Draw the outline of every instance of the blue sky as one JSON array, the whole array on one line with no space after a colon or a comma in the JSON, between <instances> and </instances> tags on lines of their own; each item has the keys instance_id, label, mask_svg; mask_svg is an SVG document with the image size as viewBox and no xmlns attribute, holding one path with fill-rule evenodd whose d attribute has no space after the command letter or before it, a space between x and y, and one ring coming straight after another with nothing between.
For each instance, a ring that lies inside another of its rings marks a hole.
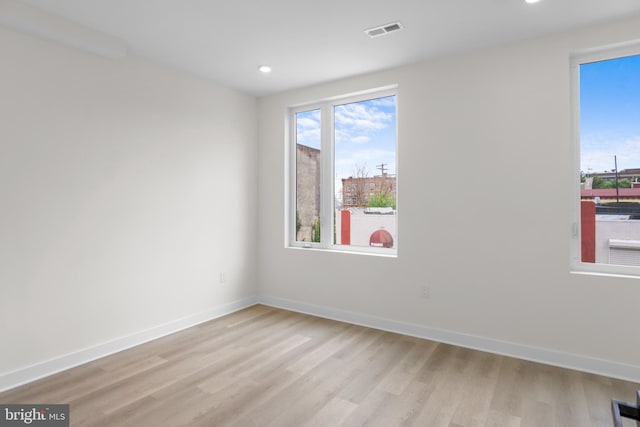
<instances>
[{"instance_id":1,"label":"blue sky","mask_svg":"<svg viewBox=\"0 0 640 427\"><path fill-rule=\"evenodd\" d=\"M385 163L385 173L396 174L396 101L395 96L386 97L335 106L334 112L335 122L335 175L336 195L340 191L341 179L356 175L358 168L365 168L369 176L379 175L378 165ZM320 149L320 110L297 113L297 143Z\"/></svg>"},{"instance_id":2,"label":"blue sky","mask_svg":"<svg viewBox=\"0 0 640 427\"><path fill-rule=\"evenodd\" d=\"M633 168L640 168L640 55L580 65L580 135L581 169L584 173L608 171L614 169L614 155L618 156L618 170Z\"/></svg>"}]
</instances>

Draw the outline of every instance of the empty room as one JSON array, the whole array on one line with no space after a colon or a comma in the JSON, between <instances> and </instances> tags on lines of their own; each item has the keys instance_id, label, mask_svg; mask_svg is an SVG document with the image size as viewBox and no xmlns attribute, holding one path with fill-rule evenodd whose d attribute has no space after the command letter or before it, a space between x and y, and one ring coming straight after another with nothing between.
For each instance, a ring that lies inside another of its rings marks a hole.
<instances>
[{"instance_id":1,"label":"empty room","mask_svg":"<svg viewBox=\"0 0 640 427\"><path fill-rule=\"evenodd\" d=\"M640 5L636 0L302 1L0 0L0 426L273 426L626 427L638 425L640 395Z\"/></svg>"}]
</instances>

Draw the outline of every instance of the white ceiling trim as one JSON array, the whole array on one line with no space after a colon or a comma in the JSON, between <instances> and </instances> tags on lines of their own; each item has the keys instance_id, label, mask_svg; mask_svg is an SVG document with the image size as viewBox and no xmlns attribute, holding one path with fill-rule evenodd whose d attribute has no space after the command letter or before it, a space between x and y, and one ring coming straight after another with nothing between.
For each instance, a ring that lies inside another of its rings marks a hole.
<instances>
[{"instance_id":1,"label":"white ceiling trim","mask_svg":"<svg viewBox=\"0 0 640 427\"><path fill-rule=\"evenodd\" d=\"M46 39L73 48L115 60L122 59L127 56L127 48L124 42L116 38L78 24L68 19L51 14L38 8L16 0L3 0L0 4L0 24L14 30Z\"/></svg>"}]
</instances>

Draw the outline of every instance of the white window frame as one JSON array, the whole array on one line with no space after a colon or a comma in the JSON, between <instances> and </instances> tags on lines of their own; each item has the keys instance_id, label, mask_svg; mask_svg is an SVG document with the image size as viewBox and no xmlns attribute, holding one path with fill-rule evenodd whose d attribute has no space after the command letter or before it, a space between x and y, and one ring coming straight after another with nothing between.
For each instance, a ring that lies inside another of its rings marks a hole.
<instances>
[{"instance_id":1,"label":"white window frame","mask_svg":"<svg viewBox=\"0 0 640 427\"><path fill-rule=\"evenodd\" d=\"M289 248L298 248L392 257L397 257L399 223L398 160L399 97L397 84L341 96L327 98L317 101L288 107L287 118L287 157L285 164L289 165L286 181L288 204L285 228L286 232L285 245ZM396 96L396 102L395 110L396 118L395 140L396 162L396 234L393 248L370 247L337 244L333 243L334 229L335 223L333 214L335 209L334 166L334 106L370 100L389 96ZM298 113L320 109L321 119L320 181L320 215L321 233L320 242L296 242L296 137L297 133L295 115Z\"/></svg>"},{"instance_id":2,"label":"white window frame","mask_svg":"<svg viewBox=\"0 0 640 427\"><path fill-rule=\"evenodd\" d=\"M571 231L570 272L577 274L616 276L640 278L640 267L634 266L615 265L602 263L588 263L582 262L581 221L581 197L579 177L581 164L580 151L580 65L636 55L640 55L640 41L633 41L609 46L586 50L572 54L570 60L571 82L571 116L572 166L570 175L571 183L571 210L572 214Z\"/></svg>"}]
</instances>

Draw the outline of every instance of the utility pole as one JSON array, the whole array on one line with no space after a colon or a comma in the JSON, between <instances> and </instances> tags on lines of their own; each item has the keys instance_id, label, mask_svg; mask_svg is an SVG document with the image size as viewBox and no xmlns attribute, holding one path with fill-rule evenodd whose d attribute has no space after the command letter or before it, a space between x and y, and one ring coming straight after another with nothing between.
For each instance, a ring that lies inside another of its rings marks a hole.
<instances>
[{"instance_id":1,"label":"utility pole","mask_svg":"<svg viewBox=\"0 0 640 427\"><path fill-rule=\"evenodd\" d=\"M617 159L617 155L614 155L615 173L615 177L616 197L616 204L619 205L619 193L618 176Z\"/></svg>"},{"instance_id":2,"label":"utility pole","mask_svg":"<svg viewBox=\"0 0 640 427\"><path fill-rule=\"evenodd\" d=\"M386 164L382 163L380 164L382 165L377 165L376 168L380 170L381 170L381 174L384 175L385 169Z\"/></svg>"}]
</instances>

